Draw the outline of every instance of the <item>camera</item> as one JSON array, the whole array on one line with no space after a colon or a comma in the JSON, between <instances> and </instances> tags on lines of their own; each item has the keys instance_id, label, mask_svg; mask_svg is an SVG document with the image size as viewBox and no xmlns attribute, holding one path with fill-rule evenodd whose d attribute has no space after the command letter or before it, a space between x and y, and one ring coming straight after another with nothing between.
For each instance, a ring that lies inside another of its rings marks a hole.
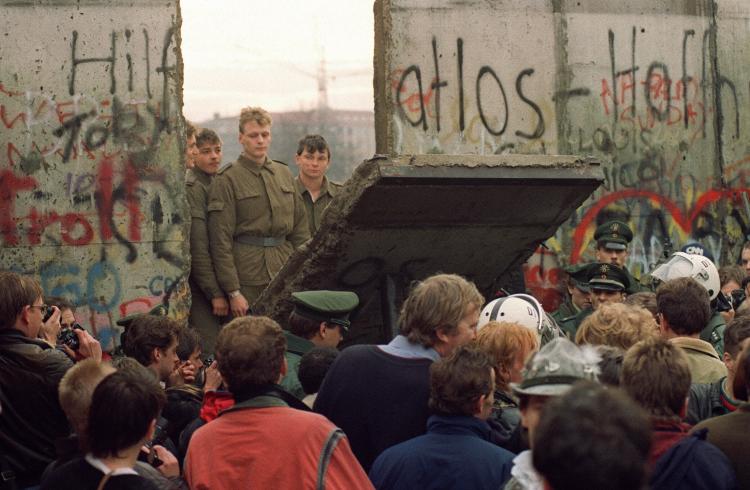
<instances>
[{"instance_id":1,"label":"camera","mask_svg":"<svg viewBox=\"0 0 750 490\"><path fill-rule=\"evenodd\" d=\"M71 348L72 350L76 351L80 348L80 343L77 335L74 330L85 330L79 323L74 323L72 327L62 328L59 332L57 339L57 345L65 345Z\"/></svg>"},{"instance_id":2,"label":"camera","mask_svg":"<svg viewBox=\"0 0 750 490\"><path fill-rule=\"evenodd\" d=\"M144 445L148 450L148 452L140 451L138 456L138 460L149 464L156 469L164 463L160 460L153 449L154 445L164 445L168 438L167 426L168 421L162 417L159 417L155 429L153 438Z\"/></svg>"},{"instance_id":3,"label":"camera","mask_svg":"<svg viewBox=\"0 0 750 490\"><path fill-rule=\"evenodd\" d=\"M743 303L746 298L745 289L736 289L731 291L729 299L733 306L735 310Z\"/></svg>"},{"instance_id":4,"label":"camera","mask_svg":"<svg viewBox=\"0 0 750 490\"><path fill-rule=\"evenodd\" d=\"M47 311L43 318L43 323L46 323L52 316L55 310L55 308L53 307L48 307Z\"/></svg>"}]
</instances>

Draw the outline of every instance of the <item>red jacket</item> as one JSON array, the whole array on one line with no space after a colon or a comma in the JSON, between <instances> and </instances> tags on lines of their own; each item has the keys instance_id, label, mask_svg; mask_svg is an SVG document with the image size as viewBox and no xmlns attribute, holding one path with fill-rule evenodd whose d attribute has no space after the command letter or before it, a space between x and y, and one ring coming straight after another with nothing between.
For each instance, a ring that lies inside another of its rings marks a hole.
<instances>
[{"instance_id":1,"label":"red jacket","mask_svg":"<svg viewBox=\"0 0 750 490\"><path fill-rule=\"evenodd\" d=\"M184 476L192 490L251 488L296 489L303 488L318 488L321 481L327 489L371 489L372 485L351 451L348 441L341 431L323 416L290 408L279 400L268 397L259 397L225 410L212 421L196 431L191 440L186 457Z\"/></svg>"}]
</instances>

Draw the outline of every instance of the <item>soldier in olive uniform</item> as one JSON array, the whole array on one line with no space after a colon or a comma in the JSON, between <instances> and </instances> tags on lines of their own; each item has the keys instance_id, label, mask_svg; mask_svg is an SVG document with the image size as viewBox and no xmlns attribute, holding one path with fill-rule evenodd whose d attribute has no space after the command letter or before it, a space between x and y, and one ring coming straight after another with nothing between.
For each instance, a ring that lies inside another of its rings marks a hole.
<instances>
[{"instance_id":1,"label":"soldier in olive uniform","mask_svg":"<svg viewBox=\"0 0 750 490\"><path fill-rule=\"evenodd\" d=\"M192 260L189 281L192 296L191 307L189 315L189 324L196 328L202 337L204 352L212 354L216 338L221 327L221 317L228 316L229 304L217 280L209 250L209 242L206 215L208 187L221 164L222 150L222 142L216 133L209 129L202 129L196 137L198 153L194 160L195 166L187 171L186 182L186 192L191 214L190 248Z\"/></svg>"},{"instance_id":2,"label":"soldier in olive uniform","mask_svg":"<svg viewBox=\"0 0 750 490\"><path fill-rule=\"evenodd\" d=\"M581 322L602 304L623 302L626 296L626 292L629 286L629 279L625 271L616 265L609 263L597 263L587 266L588 278L588 285L591 291L591 306L570 317L564 318L557 323L570 339L575 339L575 335Z\"/></svg>"},{"instance_id":3,"label":"soldier in olive uniform","mask_svg":"<svg viewBox=\"0 0 750 490\"><path fill-rule=\"evenodd\" d=\"M641 285L629 272L626 267L626 262L628 255L628 244L633 240L633 232L627 224L621 221L613 220L600 225L595 231L594 238L596 241L596 261L602 263L611 263L616 265L623 270L628 277L628 288L627 293L632 294L643 291L649 291L649 289Z\"/></svg>"},{"instance_id":4,"label":"soldier in olive uniform","mask_svg":"<svg viewBox=\"0 0 750 490\"><path fill-rule=\"evenodd\" d=\"M569 266L565 270L568 276L566 281L567 293L564 301L557 310L550 315L557 323L564 319L575 315L582 310L591 307L590 291L588 284L588 269L591 264Z\"/></svg>"},{"instance_id":5,"label":"soldier in olive uniform","mask_svg":"<svg viewBox=\"0 0 750 490\"><path fill-rule=\"evenodd\" d=\"M196 139L197 129L192 123L186 122L186 127L185 131L186 135L186 148L185 161L186 169L190 169L194 167L194 161L196 156L198 152L196 143Z\"/></svg>"},{"instance_id":6,"label":"soldier in olive uniform","mask_svg":"<svg viewBox=\"0 0 750 490\"><path fill-rule=\"evenodd\" d=\"M303 201L295 190L293 176L286 165L268 158L268 151L271 140L271 117L264 109L250 107L242 110L239 125L239 138L243 151L238 160L219 171L209 189L208 224L211 254L219 285L230 298L230 310L235 317L246 315L250 302L255 300L284 264L295 249L301 246L310 236Z\"/></svg>"},{"instance_id":7,"label":"soldier in olive uniform","mask_svg":"<svg viewBox=\"0 0 750 490\"><path fill-rule=\"evenodd\" d=\"M359 305L359 298L355 293L344 291L328 291L323 290L292 293L292 300L294 304L294 309L290 315L285 333L287 344L286 358L287 362L287 373L280 385L301 400L305 397L305 393L300 383L298 376L299 363L303 355L315 347L331 347L336 348L342 340L350 325L349 314Z\"/></svg>"},{"instance_id":8,"label":"soldier in olive uniform","mask_svg":"<svg viewBox=\"0 0 750 490\"><path fill-rule=\"evenodd\" d=\"M295 181L296 190L303 199L307 214L311 237L318 230L323 212L337 194L342 185L328 180L325 174L330 164L331 155L330 148L324 138L319 135L307 135L299 141L295 159L299 170L299 174Z\"/></svg>"}]
</instances>

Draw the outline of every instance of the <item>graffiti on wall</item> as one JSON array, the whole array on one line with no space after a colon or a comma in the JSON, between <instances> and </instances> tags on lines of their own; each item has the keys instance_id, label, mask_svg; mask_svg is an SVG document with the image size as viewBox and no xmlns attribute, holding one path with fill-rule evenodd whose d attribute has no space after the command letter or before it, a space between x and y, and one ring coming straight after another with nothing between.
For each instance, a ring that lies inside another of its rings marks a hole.
<instances>
[{"instance_id":1,"label":"graffiti on wall","mask_svg":"<svg viewBox=\"0 0 750 490\"><path fill-rule=\"evenodd\" d=\"M606 182L545 245L539 248L523 268L527 286L551 309L560 302L559 284L563 266L594 259L593 233L597 225L613 217L627 221L635 232L627 265L636 277L651 270L670 248L677 250L689 240L700 241L722 265L734 262L750 232L747 174L750 155L742 141L750 135L750 122L746 109L750 101L750 75L742 71L735 49L747 40L748 30L707 18L670 17L623 22L617 15L606 17L612 25L588 20L585 35L568 26L581 24L588 14L576 14L555 25L555 39L545 39L554 21L542 33L533 27L494 38L480 26L463 36L461 26L441 21L441 33L405 34L411 40L405 53L395 47L389 67L390 141L394 153L497 153L588 154L601 157ZM414 11L411 15L429 15L431 24L439 13ZM503 41L511 35L521 39L507 48ZM547 51L526 48L534 44L547 46Z\"/></svg>"},{"instance_id":2,"label":"graffiti on wall","mask_svg":"<svg viewBox=\"0 0 750 490\"><path fill-rule=\"evenodd\" d=\"M183 197L179 183L183 177L179 126L178 79L175 27L169 24L170 12L159 12L167 20L159 26L105 30L75 26L58 40L59 48L51 50L44 66L62 66L60 72L45 72L32 83L23 71L24 55L7 55L18 74L4 72L0 82L0 241L3 251L0 267L38 277L46 295L63 297L76 305L76 319L100 339L105 348L113 348L119 335L114 323L122 316L145 311L170 299L175 313L184 315L186 254L185 250Z\"/></svg>"}]
</instances>

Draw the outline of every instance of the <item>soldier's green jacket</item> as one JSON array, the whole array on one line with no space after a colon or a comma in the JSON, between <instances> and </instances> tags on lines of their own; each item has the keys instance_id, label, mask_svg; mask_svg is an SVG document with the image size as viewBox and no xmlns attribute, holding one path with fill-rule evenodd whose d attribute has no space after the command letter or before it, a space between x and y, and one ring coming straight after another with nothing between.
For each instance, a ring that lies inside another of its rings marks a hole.
<instances>
[{"instance_id":1,"label":"soldier's green jacket","mask_svg":"<svg viewBox=\"0 0 750 490\"><path fill-rule=\"evenodd\" d=\"M313 201L310 193L301 181L299 177L295 177L295 186L298 193L303 200L306 210L309 226L309 230L311 237L319 228L322 215L332 200L338 193L342 186L341 184L330 181L324 176L318 199Z\"/></svg>"},{"instance_id":2,"label":"soldier's green jacket","mask_svg":"<svg viewBox=\"0 0 750 490\"><path fill-rule=\"evenodd\" d=\"M722 358L724 351L724 334L726 327L724 319L719 312L714 311L708 323L701 332L700 339L710 343Z\"/></svg>"},{"instance_id":3,"label":"soldier's green jacket","mask_svg":"<svg viewBox=\"0 0 750 490\"><path fill-rule=\"evenodd\" d=\"M622 270L628 278L629 285L627 283L626 294L635 294L641 292L654 292L651 288L647 286L642 283L631 274L628 269L624 268Z\"/></svg>"},{"instance_id":4,"label":"soldier's green jacket","mask_svg":"<svg viewBox=\"0 0 750 490\"><path fill-rule=\"evenodd\" d=\"M571 341L575 341L576 332L582 321L594 312L592 308L586 308L571 316L564 318L557 322L560 328Z\"/></svg>"},{"instance_id":5,"label":"soldier's green jacket","mask_svg":"<svg viewBox=\"0 0 750 490\"><path fill-rule=\"evenodd\" d=\"M315 347L313 343L307 339L295 335L287 331L283 331L287 341L287 349L285 353L285 357L287 361L287 372L280 384L284 389L301 400L306 396L298 377L299 366L302 356Z\"/></svg>"},{"instance_id":6,"label":"soldier's green jacket","mask_svg":"<svg viewBox=\"0 0 750 490\"><path fill-rule=\"evenodd\" d=\"M286 165L268 159L260 166L241 155L237 161L219 171L209 188L208 205L208 225L211 254L219 284L226 293L237 290L242 286L265 286L281 268L294 250L310 238L309 230L303 202L295 189L293 176ZM283 242L278 246L265 247L240 243L234 239L241 235L247 236L283 238Z\"/></svg>"},{"instance_id":7,"label":"soldier's green jacket","mask_svg":"<svg viewBox=\"0 0 750 490\"><path fill-rule=\"evenodd\" d=\"M572 303L570 296L567 296L564 302L560 304L559 308L549 315L559 324L562 320L575 315L581 310Z\"/></svg>"},{"instance_id":8,"label":"soldier's green jacket","mask_svg":"<svg viewBox=\"0 0 750 490\"><path fill-rule=\"evenodd\" d=\"M186 178L186 194L190 210L191 221L190 236L191 269L190 277L209 301L214 298L224 296L218 283L209 251L209 242L207 224L207 210L208 188L213 177L197 168L187 169Z\"/></svg>"}]
</instances>

